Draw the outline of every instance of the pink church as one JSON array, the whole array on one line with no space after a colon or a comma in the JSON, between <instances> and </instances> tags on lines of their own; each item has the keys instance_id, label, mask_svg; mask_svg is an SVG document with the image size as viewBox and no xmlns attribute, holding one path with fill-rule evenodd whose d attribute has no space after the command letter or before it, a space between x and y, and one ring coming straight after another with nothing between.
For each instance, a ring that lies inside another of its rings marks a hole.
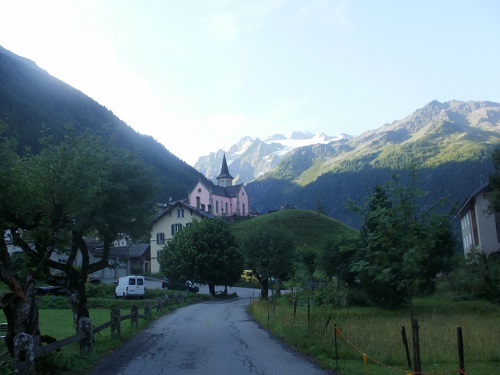
<instances>
[{"instance_id":1,"label":"pink church","mask_svg":"<svg viewBox=\"0 0 500 375\"><path fill-rule=\"evenodd\" d=\"M247 216L251 215L249 203L249 198L243 184L233 185L233 178L229 172L225 155L224 155L220 174L216 178L218 182L217 185L211 183L207 184L199 181L194 188L188 195L188 204L196 208L210 213L215 216L227 217L230 216Z\"/></svg>"}]
</instances>

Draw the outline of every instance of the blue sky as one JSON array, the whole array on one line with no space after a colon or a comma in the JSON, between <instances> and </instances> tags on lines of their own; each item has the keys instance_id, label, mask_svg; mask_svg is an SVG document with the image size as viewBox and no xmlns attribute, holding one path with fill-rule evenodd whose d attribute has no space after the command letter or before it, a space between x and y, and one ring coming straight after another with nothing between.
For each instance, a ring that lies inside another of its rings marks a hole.
<instances>
[{"instance_id":1,"label":"blue sky","mask_svg":"<svg viewBox=\"0 0 500 375\"><path fill-rule=\"evenodd\" d=\"M320 0L226 0L178 0L46 0L42 1L0 0L0 45L17 54L31 59L51 74L80 90L111 110L140 133L152 135L178 157L193 165L199 156L230 146L246 135L263 138L278 133L288 136L296 130L333 135L344 133L356 135L405 117L432 100L484 100L500 102L500 2L495 0L446 1Z\"/></svg>"}]
</instances>

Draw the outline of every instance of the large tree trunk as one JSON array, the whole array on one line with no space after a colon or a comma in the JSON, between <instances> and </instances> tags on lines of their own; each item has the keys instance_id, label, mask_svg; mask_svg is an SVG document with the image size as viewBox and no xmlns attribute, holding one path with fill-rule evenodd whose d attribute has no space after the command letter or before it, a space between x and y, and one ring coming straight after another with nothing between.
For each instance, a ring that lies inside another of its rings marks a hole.
<instances>
[{"instance_id":1,"label":"large tree trunk","mask_svg":"<svg viewBox=\"0 0 500 375\"><path fill-rule=\"evenodd\" d=\"M14 351L13 342L15 336L23 332L29 334L33 337L34 346L37 347L41 346L41 339L40 334L38 308L35 295L35 281L30 273L26 278L26 282L24 287L16 280L12 277L10 285L12 292L6 293L1 300L8 325L8 332L5 339L9 352L13 356Z\"/></svg>"},{"instance_id":2,"label":"large tree trunk","mask_svg":"<svg viewBox=\"0 0 500 375\"><path fill-rule=\"evenodd\" d=\"M64 270L66 274L69 290L69 300L73 315L73 319L75 327L75 331L78 333L80 320L85 317L89 317L89 315L85 285L90 266L88 249L83 237L83 232L79 231L73 231L72 236L72 245L69 257ZM80 251L82 258L82 263L81 272L72 267L75 261L78 251ZM107 243L105 242L105 247Z\"/></svg>"},{"instance_id":3,"label":"large tree trunk","mask_svg":"<svg viewBox=\"0 0 500 375\"><path fill-rule=\"evenodd\" d=\"M213 296L215 296L215 285L214 283L210 283L208 284L209 288L209 293Z\"/></svg>"},{"instance_id":4,"label":"large tree trunk","mask_svg":"<svg viewBox=\"0 0 500 375\"><path fill-rule=\"evenodd\" d=\"M68 281L69 283L69 288L70 292L69 296L69 300L73 315L73 319L75 326L76 333L79 329L79 324L80 319L89 316L85 286L86 277L79 273L75 271L75 274L71 275Z\"/></svg>"}]
</instances>

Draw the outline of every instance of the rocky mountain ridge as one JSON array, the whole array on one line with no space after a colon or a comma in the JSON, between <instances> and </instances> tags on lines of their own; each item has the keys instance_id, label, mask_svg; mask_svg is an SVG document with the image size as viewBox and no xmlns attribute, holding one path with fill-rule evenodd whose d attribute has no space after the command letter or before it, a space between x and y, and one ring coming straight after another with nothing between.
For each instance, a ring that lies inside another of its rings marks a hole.
<instances>
[{"instance_id":1,"label":"rocky mountain ridge","mask_svg":"<svg viewBox=\"0 0 500 375\"><path fill-rule=\"evenodd\" d=\"M340 134L337 136L329 136L324 133L314 134L310 132L295 131L288 137L282 134L275 134L264 139L250 137L246 136L226 150L220 149L205 156L201 156L195 164L195 168L202 173L209 179L214 180L219 173L223 156L225 154L230 171L235 179L235 183L246 183L252 181L270 171L277 166L281 159L289 153L298 148L314 145L328 144L328 143L353 138L346 134Z\"/></svg>"}]
</instances>

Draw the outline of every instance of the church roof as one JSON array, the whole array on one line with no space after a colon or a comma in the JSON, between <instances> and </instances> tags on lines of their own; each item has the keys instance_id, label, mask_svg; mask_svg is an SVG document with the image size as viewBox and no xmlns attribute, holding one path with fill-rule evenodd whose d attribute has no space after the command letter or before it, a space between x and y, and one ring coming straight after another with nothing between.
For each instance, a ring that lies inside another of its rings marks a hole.
<instances>
[{"instance_id":1,"label":"church roof","mask_svg":"<svg viewBox=\"0 0 500 375\"><path fill-rule=\"evenodd\" d=\"M228 168L226 158L224 153L223 160L220 174L216 178L218 179L216 180L225 179L234 179L230 174Z\"/></svg>"},{"instance_id":2,"label":"church roof","mask_svg":"<svg viewBox=\"0 0 500 375\"><path fill-rule=\"evenodd\" d=\"M243 185L244 184L241 184L225 187L220 186L216 185L211 182L209 187L212 191L213 196L214 195L233 198L231 197L236 197L240 191Z\"/></svg>"}]
</instances>

